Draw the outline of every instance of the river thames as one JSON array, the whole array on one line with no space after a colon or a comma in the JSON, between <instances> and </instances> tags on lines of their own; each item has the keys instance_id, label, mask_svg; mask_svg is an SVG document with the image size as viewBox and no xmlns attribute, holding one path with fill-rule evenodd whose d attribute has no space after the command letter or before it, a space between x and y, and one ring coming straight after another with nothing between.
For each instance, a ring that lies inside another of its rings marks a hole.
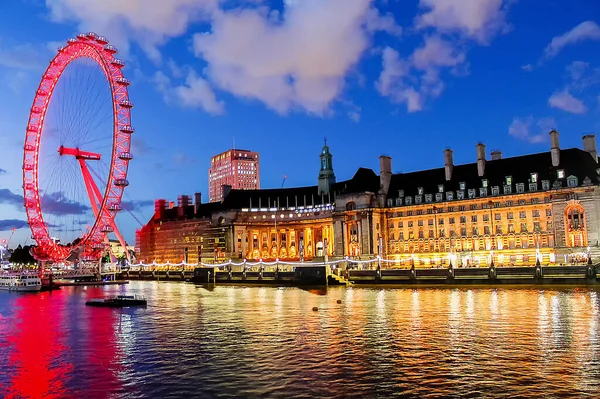
<instances>
[{"instance_id":1,"label":"river thames","mask_svg":"<svg viewBox=\"0 0 600 399\"><path fill-rule=\"evenodd\" d=\"M114 398L313 397L597 397L600 393L600 293L594 289L399 289L331 288L322 291L293 288L226 287L204 288L185 283L133 282L126 286L65 288L50 293L22 294L0 292L0 398ZM135 309L89 308L83 305L89 298L118 293L137 293L148 297L148 307Z\"/></svg>"}]
</instances>

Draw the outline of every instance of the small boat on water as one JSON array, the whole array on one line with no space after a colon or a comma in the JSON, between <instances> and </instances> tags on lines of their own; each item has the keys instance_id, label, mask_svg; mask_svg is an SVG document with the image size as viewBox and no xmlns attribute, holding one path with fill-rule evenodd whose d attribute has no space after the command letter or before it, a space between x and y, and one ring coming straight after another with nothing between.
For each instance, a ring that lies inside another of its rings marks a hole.
<instances>
[{"instance_id":1,"label":"small boat on water","mask_svg":"<svg viewBox=\"0 0 600 399\"><path fill-rule=\"evenodd\" d=\"M146 298L140 295L119 295L114 297L108 298L95 298L90 300L86 302L86 306L103 307L121 307L142 306L146 306L147 302Z\"/></svg>"},{"instance_id":2,"label":"small boat on water","mask_svg":"<svg viewBox=\"0 0 600 399\"><path fill-rule=\"evenodd\" d=\"M42 288L42 282L38 272L6 272L4 273L0 273L0 290L22 292L39 292Z\"/></svg>"}]
</instances>

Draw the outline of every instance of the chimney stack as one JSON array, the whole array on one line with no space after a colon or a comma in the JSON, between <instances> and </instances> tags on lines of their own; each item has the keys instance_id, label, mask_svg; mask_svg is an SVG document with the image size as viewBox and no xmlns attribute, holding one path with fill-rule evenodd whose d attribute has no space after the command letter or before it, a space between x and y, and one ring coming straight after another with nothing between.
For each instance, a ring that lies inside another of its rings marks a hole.
<instances>
[{"instance_id":1,"label":"chimney stack","mask_svg":"<svg viewBox=\"0 0 600 399\"><path fill-rule=\"evenodd\" d=\"M485 149L485 145L481 142L476 145L477 151L477 160L478 176L483 178L485 171L486 156Z\"/></svg>"},{"instance_id":2,"label":"chimney stack","mask_svg":"<svg viewBox=\"0 0 600 399\"><path fill-rule=\"evenodd\" d=\"M596 138L594 134L587 134L583 136L583 145L584 151L588 152L593 158L595 162L598 162L598 155L596 147Z\"/></svg>"},{"instance_id":3,"label":"chimney stack","mask_svg":"<svg viewBox=\"0 0 600 399\"><path fill-rule=\"evenodd\" d=\"M194 193L194 212L195 214L198 213L202 200L202 194L198 192L196 193Z\"/></svg>"},{"instance_id":4,"label":"chimney stack","mask_svg":"<svg viewBox=\"0 0 600 399\"><path fill-rule=\"evenodd\" d=\"M164 212L166 208L166 200L162 199L158 199L156 200L155 201L155 210L154 219L156 220L160 220L164 218Z\"/></svg>"},{"instance_id":5,"label":"chimney stack","mask_svg":"<svg viewBox=\"0 0 600 399\"><path fill-rule=\"evenodd\" d=\"M451 179L454 164L453 163L453 151L449 148L448 148L444 150L445 166L445 175L446 181L450 181Z\"/></svg>"},{"instance_id":6,"label":"chimney stack","mask_svg":"<svg viewBox=\"0 0 600 399\"><path fill-rule=\"evenodd\" d=\"M385 155L379 156L380 162L380 192L383 194L387 194L389 189L392 173L392 161L391 157Z\"/></svg>"},{"instance_id":7,"label":"chimney stack","mask_svg":"<svg viewBox=\"0 0 600 399\"><path fill-rule=\"evenodd\" d=\"M491 160L498 160L502 159L502 152L499 150L493 150L491 153Z\"/></svg>"},{"instance_id":8,"label":"chimney stack","mask_svg":"<svg viewBox=\"0 0 600 399\"><path fill-rule=\"evenodd\" d=\"M560 156L559 137L559 133L555 130L554 129L548 134L550 135L551 145L551 150L552 166L554 167L558 167L560 163Z\"/></svg>"},{"instance_id":9,"label":"chimney stack","mask_svg":"<svg viewBox=\"0 0 600 399\"><path fill-rule=\"evenodd\" d=\"M178 198L178 218L182 219L183 218L185 217L185 210L189 205L189 196L185 195L180 195Z\"/></svg>"}]
</instances>

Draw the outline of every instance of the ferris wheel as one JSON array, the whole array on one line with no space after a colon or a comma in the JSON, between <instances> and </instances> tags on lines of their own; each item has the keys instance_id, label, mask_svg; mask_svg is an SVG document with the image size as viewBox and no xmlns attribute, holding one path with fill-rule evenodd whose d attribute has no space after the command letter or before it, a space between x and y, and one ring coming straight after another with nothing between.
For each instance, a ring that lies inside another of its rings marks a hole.
<instances>
[{"instance_id":1,"label":"ferris wheel","mask_svg":"<svg viewBox=\"0 0 600 399\"><path fill-rule=\"evenodd\" d=\"M127 177L129 163L133 157L130 151L132 129L130 112L133 106L128 94L129 80L124 77L122 70L125 65L123 61L115 57L117 50L103 37L90 32L68 40L51 61L41 80L33 101L25 136L23 167L24 202L32 236L36 243L32 253L37 260L57 262L74 259L82 261L98 260L107 248L109 234L114 233L125 248L125 243L115 224L115 217L122 208L121 200L125 189L129 184Z\"/></svg>"}]
</instances>

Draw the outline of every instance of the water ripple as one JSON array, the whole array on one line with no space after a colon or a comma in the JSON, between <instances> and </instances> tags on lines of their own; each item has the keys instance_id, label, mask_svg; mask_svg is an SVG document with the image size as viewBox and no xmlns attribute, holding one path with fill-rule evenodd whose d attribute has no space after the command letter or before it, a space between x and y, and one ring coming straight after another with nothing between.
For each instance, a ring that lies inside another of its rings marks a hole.
<instances>
[{"instance_id":1,"label":"water ripple","mask_svg":"<svg viewBox=\"0 0 600 399\"><path fill-rule=\"evenodd\" d=\"M380 397L435 398L512 397L596 397L600 389L599 323L600 299L596 290L478 289L399 289L331 288L327 291L290 288L236 287L217 287L210 290L183 283L132 282L129 286L63 290L35 295L0 294L0 397L144 398L149 397L249 398ZM149 297L148 309L100 309L84 307L84 302L89 298L118 292L139 293Z\"/></svg>"}]
</instances>

